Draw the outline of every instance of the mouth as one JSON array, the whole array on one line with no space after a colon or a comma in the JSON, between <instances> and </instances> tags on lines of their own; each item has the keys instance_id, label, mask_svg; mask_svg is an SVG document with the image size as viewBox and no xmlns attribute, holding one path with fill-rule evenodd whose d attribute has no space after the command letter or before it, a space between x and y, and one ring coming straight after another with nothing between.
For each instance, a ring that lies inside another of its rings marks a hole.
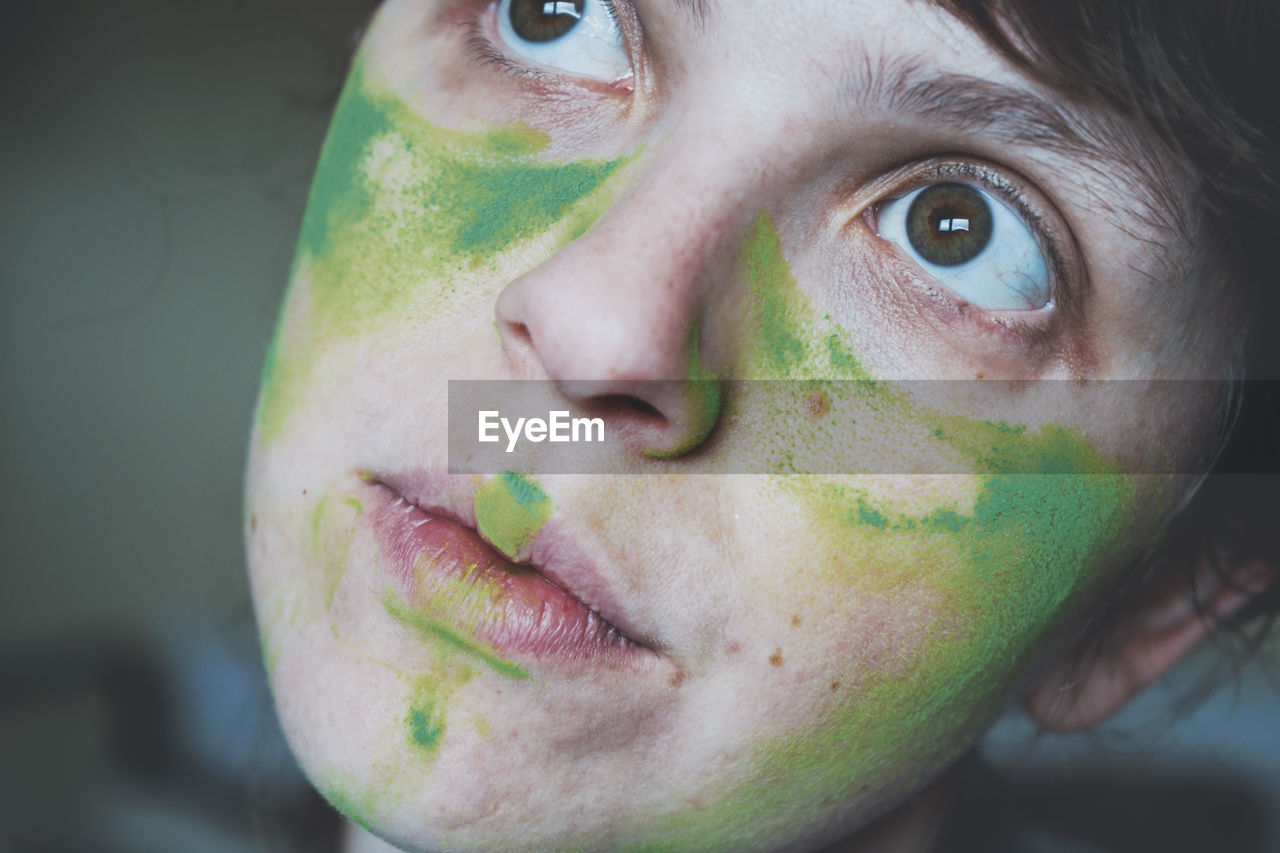
<instances>
[{"instance_id":1,"label":"mouth","mask_svg":"<svg viewBox=\"0 0 1280 853\"><path fill-rule=\"evenodd\" d=\"M530 677L521 663L537 668L558 663L635 665L656 657L656 651L624 633L598 609L547 575L551 568L513 562L477 533L470 509L416 502L385 478L364 474L380 561L395 581L382 600L389 614L403 624L430 639L466 651L501 674L516 678Z\"/></svg>"}]
</instances>

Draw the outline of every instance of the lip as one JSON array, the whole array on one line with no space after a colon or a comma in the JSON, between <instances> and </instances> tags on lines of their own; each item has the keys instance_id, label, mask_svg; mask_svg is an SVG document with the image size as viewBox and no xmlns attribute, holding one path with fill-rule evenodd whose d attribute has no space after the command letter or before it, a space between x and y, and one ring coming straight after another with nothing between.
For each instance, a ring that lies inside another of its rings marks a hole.
<instances>
[{"instance_id":1,"label":"lip","mask_svg":"<svg viewBox=\"0 0 1280 853\"><path fill-rule=\"evenodd\" d=\"M384 601L389 614L410 627L470 651L506 676L529 677L520 663L539 671L556 664L636 665L657 657L652 648L637 640L601 611L600 602L611 612L614 604L597 572L565 538L553 531L540 531L529 544L528 562L514 563L482 538L476 529L473 478L451 476L408 478L364 473L369 499L368 506L383 569L396 581ZM579 582L570 588L563 580L569 573Z\"/></svg>"}]
</instances>

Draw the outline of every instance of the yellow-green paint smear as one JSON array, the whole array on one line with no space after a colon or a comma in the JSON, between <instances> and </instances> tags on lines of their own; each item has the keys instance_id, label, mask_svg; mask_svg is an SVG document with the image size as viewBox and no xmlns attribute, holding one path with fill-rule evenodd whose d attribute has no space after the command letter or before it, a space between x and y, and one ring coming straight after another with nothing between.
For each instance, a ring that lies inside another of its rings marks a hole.
<instances>
[{"instance_id":1,"label":"yellow-green paint smear","mask_svg":"<svg viewBox=\"0 0 1280 853\"><path fill-rule=\"evenodd\" d=\"M383 601L388 614L407 627L412 628L425 638L434 641L441 652L458 654L482 663L500 675L517 680L530 679L529 672L519 665L505 659L493 650L482 645L445 621L433 615L432 610L424 610L407 605L389 594Z\"/></svg>"},{"instance_id":2,"label":"yellow-green paint smear","mask_svg":"<svg viewBox=\"0 0 1280 853\"><path fill-rule=\"evenodd\" d=\"M435 126L383 84L363 57L357 59L340 98L321 154L301 228L292 281L305 281L305 299L292 285L265 363L257 420L260 439L271 440L299 398L313 362L334 340L370 334L380 322L404 319L405 312L431 310L433 300L448 298L458 288L484 279L475 275L497 256L536 237L552 234L552 252L582 234L604 211L613 195L604 186L630 157L553 162L544 158L547 136L521 123L479 131L462 131Z\"/></svg>"},{"instance_id":3,"label":"yellow-green paint smear","mask_svg":"<svg viewBox=\"0 0 1280 853\"><path fill-rule=\"evenodd\" d=\"M970 746L967 740L1004 701L1004 691L1062 613L1098 587L1100 573L1135 522L1135 488L1132 480L1094 450L1080 432L1051 422L1037 428L947 413L918 402L900 384L871 378L861 365L842 328L811 309L789 269L767 214L760 214L743 251L756 325L746 367L757 375L798 380L776 385L779 412L802 412L805 396L821 393L823 417L838 412L841 401L858 400L857 412L891 437L907 432L966 465L977 491L965 507L942 496L931 507L908 514L877 498L869 482L858 477L780 476L775 487L799 504L821 549L806 572L796 572L795 583L813 582L819 592L843 585L854 603L860 595L892 597L901 590L928 589L937 611L914 630L917 641L885 670L853 667L857 689L833 701L822 718L754 746L747 780L694 809L663 815L660 828L634 848L648 850L738 849L761 844L761 827L777 826L783 815L792 826L811 826L825 818L829 804L897 784L906 792L914 783L898 779L903 766L940 768Z\"/></svg>"},{"instance_id":4,"label":"yellow-green paint smear","mask_svg":"<svg viewBox=\"0 0 1280 853\"><path fill-rule=\"evenodd\" d=\"M553 502L531 478L515 472L508 471L488 479L477 491L474 503L478 530L484 538L510 558L515 559L520 550L541 528L553 513Z\"/></svg>"},{"instance_id":5,"label":"yellow-green paint smear","mask_svg":"<svg viewBox=\"0 0 1280 853\"><path fill-rule=\"evenodd\" d=\"M692 403L688 410L689 423L677 423L673 427L685 436L684 440L670 449L645 449L645 454L653 458L670 459L684 455L702 444L714 428L720 415L723 402L723 389L721 381L702 358L699 349L700 326L695 325L690 334L686 355L688 364L687 379L687 394Z\"/></svg>"},{"instance_id":6,"label":"yellow-green paint smear","mask_svg":"<svg viewBox=\"0 0 1280 853\"><path fill-rule=\"evenodd\" d=\"M809 359L810 347L805 338L803 324L808 312L806 303L796 284L794 277L784 256L779 238L768 213L762 210L754 224L745 245L744 254L747 280L755 301L755 320L757 327L755 359L768 377L787 378Z\"/></svg>"},{"instance_id":7,"label":"yellow-green paint smear","mask_svg":"<svg viewBox=\"0 0 1280 853\"><path fill-rule=\"evenodd\" d=\"M439 685L432 679L424 678L418 680L406 717L406 723L410 740L413 745L430 757L434 757L445 730L444 698Z\"/></svg>"}]
</instances>

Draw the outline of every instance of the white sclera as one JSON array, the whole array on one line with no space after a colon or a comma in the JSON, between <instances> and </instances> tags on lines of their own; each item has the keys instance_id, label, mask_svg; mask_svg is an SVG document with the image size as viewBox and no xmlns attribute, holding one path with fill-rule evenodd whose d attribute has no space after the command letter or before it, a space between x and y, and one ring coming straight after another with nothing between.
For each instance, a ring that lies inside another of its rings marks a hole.
<instances>
[{"instance_id":1,"label":"white sclera","mask_svg":"<svg viewBox=\"0 0 1280 853\"><path fill-rule=\"evenodd\" d=\"M992 217L992 231L988 244L971 260L952 266L942 266L926 261L912 245L907 232L907 214L912 203L927 185L886 203L878 216L877 228L879 236L897 245L934 280L966 302L986 310L1033 310L1048 306L1051 301L1048 266L1036 237L1015 211L976 187L989 207Z\"/></svg>"},{"instance_id":2,"label":"white sclera","mask_svg":"<svg viewBox=\"0 0 1280 853\"><path fill-rule=\"evenodd\" d=\"M569 74L589 77L608 82L619 80L631 73L631 66L616 22L601 0L585 0L582 12L576 23L563 36L547 42L533 42L522 39L515 33L510 20L511 0L500 0L497 11L497 34L511 52L531 62ZM574 8L574 3L551 0L543 6Z\"/></svg>"}]
</instances>

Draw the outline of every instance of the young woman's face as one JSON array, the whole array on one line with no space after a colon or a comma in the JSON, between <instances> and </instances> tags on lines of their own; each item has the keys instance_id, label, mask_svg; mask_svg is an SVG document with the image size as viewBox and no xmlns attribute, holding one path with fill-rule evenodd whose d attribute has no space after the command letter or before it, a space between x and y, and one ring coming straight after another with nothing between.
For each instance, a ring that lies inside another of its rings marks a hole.
<instances>
[{"instance_id":1,"label":"young woman's face","mask_svg":"<svg viewBox=\"0 0 1280 853\"><path fill-rule=\"evenodd\" d=\"M813 844L854 830L939 774L1070 633L1187 491L1183 480L1122 473L1184 467L1212 441L1218 401L1209 384L1080 383L1085 379L1217 377L1232 360L1227 308L1203 296L1191 268L1195 218L1172 170L1114 117L1064 103L1018 74L940 9L923 2L660 0L391 0L372 23L332 122L262 391L249 470L247 529L256 605L281 717L298 756L319 788L348 815L405 847L533 849L660 845L683 849ZM630 475L447 475L447 379L549 379L562 407L604 418ZM1021 380L920 384L911 379Z\"/></svg>"}]
</instances>

